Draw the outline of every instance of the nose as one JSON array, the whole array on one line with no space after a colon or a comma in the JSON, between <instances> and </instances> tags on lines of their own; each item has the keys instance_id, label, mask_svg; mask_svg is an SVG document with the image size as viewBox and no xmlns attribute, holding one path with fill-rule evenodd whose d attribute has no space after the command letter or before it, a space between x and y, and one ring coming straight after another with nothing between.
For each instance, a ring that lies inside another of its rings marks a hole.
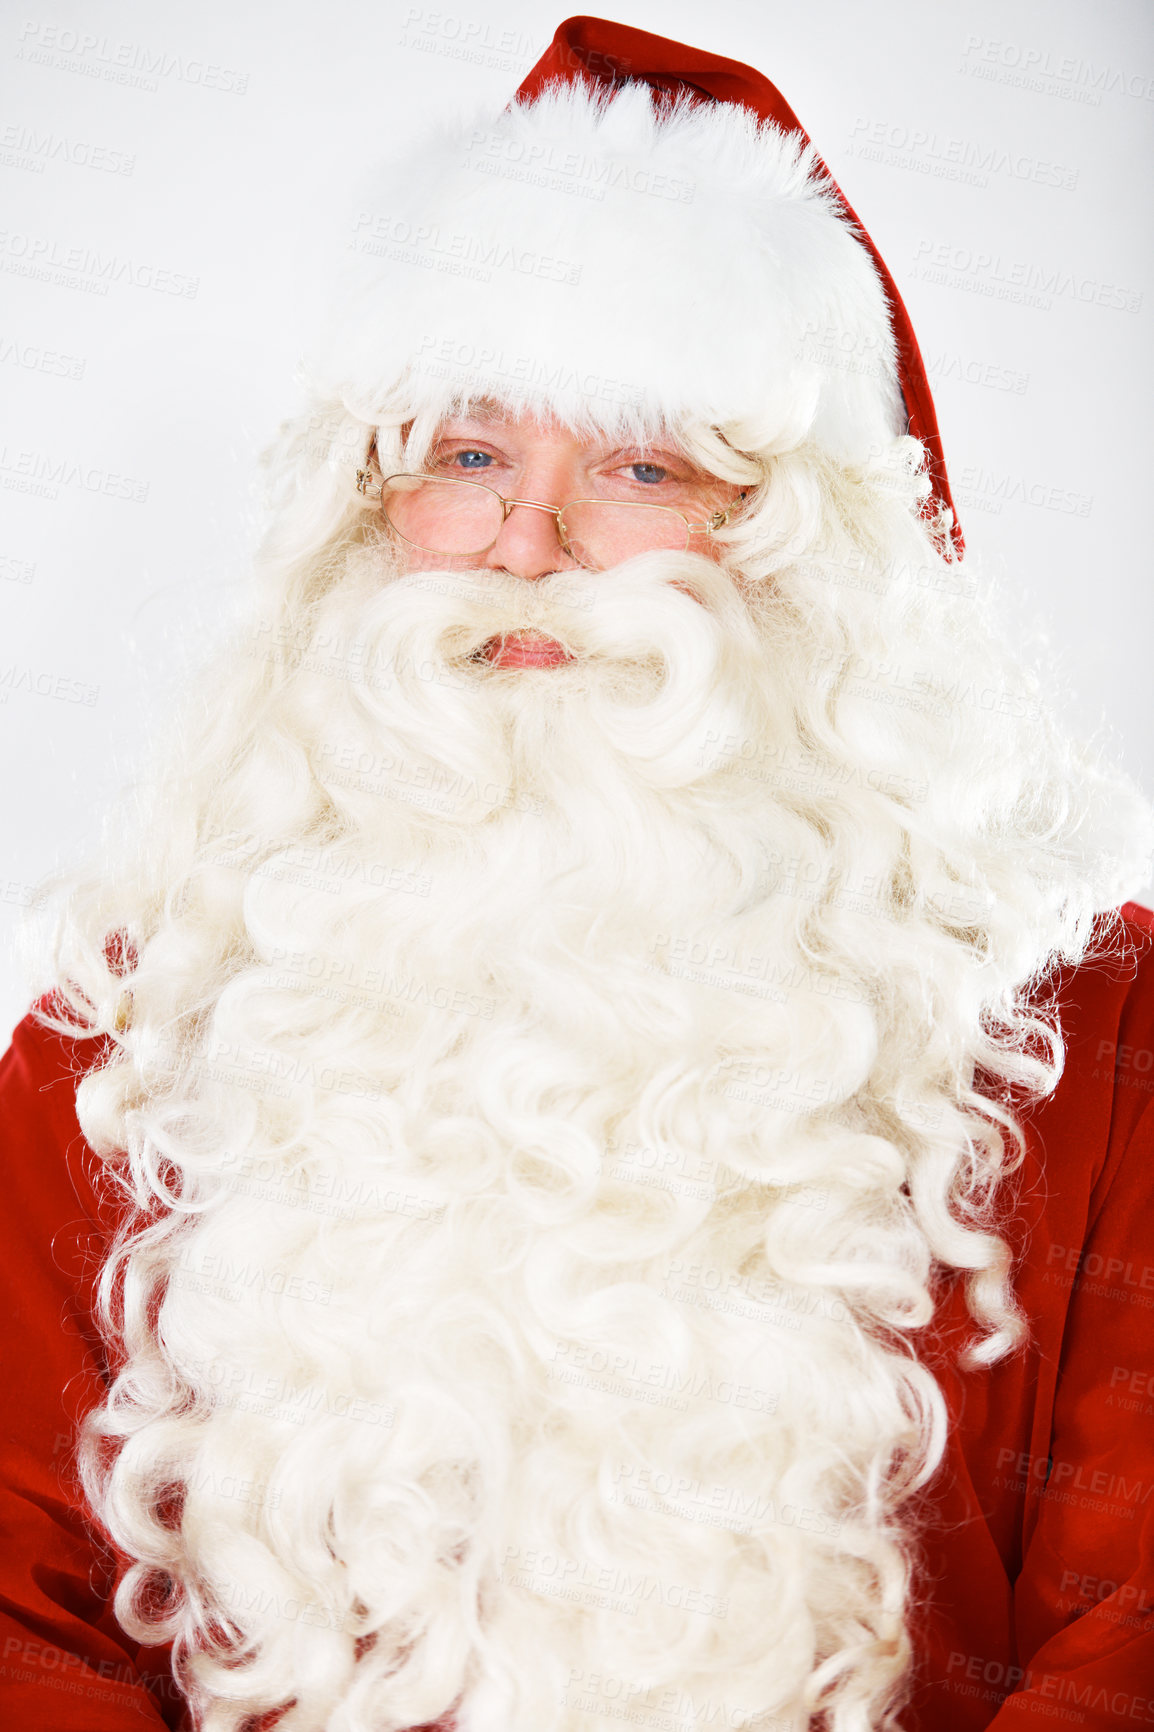
<instances>
[{"instance_id":1,"label":"nose","mask_svg":"<svg viewBox=\"0 0 1154 1732\"><path fill-rule=\"evenodd\" d=\"M572 569L574 561L562 548L556 519L549 511L533 506L513 504L499 534L485 558L486 568L504 570L512 575L532 580L560 571Z\"/></svg>"}]
</instances>

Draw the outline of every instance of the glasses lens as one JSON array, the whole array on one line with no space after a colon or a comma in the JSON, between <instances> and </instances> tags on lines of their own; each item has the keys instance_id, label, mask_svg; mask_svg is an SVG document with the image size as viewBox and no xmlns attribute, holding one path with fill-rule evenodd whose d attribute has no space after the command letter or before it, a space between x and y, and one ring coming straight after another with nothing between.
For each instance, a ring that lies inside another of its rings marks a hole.
<instances>
[{"instance_id":1,"label":"glasses lens","mask_svg":"<svg viewBox=\"0 0 1154 1732\"><path fill-rule=\"evenodd\" d=\"M456 479L392 476L382 486L382 506L387 520L405 541L425 551L451 556L479 554L491 546L499 534L503 523L503 509L497 494L481 485Z\"/></svg>"},{"instance_id":2,"label":"glasses lens","mask_svg":"<svg viewBox=\"0 0 1154 1732\"><path fill-rule=\"evenodd\" d=\"M588 569L602 570L642 553L658 550L684 551L688 545L688 527L685 517L672 509L655 506L598 501L579 501L564 507L563 521L566 538L575 557Z\"/></svg>"}]
</instances>

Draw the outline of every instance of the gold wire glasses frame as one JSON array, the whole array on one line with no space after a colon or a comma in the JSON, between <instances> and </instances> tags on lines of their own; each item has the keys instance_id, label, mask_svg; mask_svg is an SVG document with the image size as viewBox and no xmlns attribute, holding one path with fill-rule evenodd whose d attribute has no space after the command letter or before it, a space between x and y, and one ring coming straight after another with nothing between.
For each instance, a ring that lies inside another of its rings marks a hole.
<instances>
[{"instance_id":1,"label":"gold wire glasses frame","mask_svg":"<svg viewBox=\"0 0 1154 1732\"><path fill-rule=\"evenodd\" d=\"M502 496L487 485L460 477L402 474L380 477L371 469L358 468L356 475L357 491L367 497L371 491L379 496L380 510L386 521L401 539L422 551L456 558L477 557L488 552L495 543L513 508L520 506L544 511L554 517L561 549L579 564L588 565L580 550L573 548L565 521L565 513L578 506L608 507L615 511L662 513L663 519L678 518L686 531L679 551L688 550L690 536L697 533L711 535L729 523L734 511L745 499L744 491L728 508L718 509L703 523L694 523L673 507L637 501L612 501L601 499L574 499L559 508L551 504ZM502 511L501 521L492 537L481 546L455 550L427 546L406 535L390 514L386 501L387 491L416 492L425 483L456 489L468 489L496 500Z\"/></svg>"}]
</instances>

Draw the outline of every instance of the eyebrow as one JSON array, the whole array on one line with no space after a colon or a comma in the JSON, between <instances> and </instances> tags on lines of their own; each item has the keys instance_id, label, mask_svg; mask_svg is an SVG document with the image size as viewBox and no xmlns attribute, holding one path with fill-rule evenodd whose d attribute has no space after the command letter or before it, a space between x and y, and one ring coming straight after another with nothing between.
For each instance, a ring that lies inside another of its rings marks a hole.
<instances>
[{"instance_id":1,"label":"eyebrow","mask_svg":"<svg viewBox=\"0 0 1154 1732\"><path fill-rule=\"evenodd\" d=\"M603 457L611 458L633 450L652 455L672 457L697 467L680 446L673 435L667 432L658 432L653 436L602 447ZM507 419L508 412L505 406L492 399L479 399L467 408L444 416L438 425L434 438L439 439L446 424L457 421L467 424L472 421L485 426ZM464 437L464 435L452 435L449 437Z\"/></svg>"},{"instance_id":2,"label":"eyebrow","mask_svg":"<svg viewBox=\"0 0 1154 1732\"><path fill-rule=\"evenodd\" d=\"M461 419L488 422L506 418L508 412L506 408L494 399L482 398L472 402L466 407L462 407L458 413L444 416L443 420Z\"/></svg>"}]
</instances>

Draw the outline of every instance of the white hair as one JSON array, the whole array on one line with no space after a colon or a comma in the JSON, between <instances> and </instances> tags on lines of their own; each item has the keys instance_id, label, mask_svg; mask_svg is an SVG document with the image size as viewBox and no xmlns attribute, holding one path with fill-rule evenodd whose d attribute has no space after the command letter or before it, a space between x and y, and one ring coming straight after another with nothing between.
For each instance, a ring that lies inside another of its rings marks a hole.
<instances>
[{"instance_id":1,"label":"white hair","mask_svg":"<svg viewBox=\"0 0 1154 1732\"><path fill-rule=\"evenodd\" d=\"M854 473L809 449L743 450L741 428L681 430L688 450L754 492L718 563L693 555L650 554L610 572L520 581L495 572L403 575L350 481L374 429L331 403L288 433L257 612L160 775L125 859L72 891L56 956L60 1025L105 1035L111 1051L78 1091L83 1130L128 1192L130 1217L104 1272L101 1314L121 1370L88 1425L82 1460L92 1506L131 1563L116 1597L119 1620L139 1640L175 1639L178 1670L204 1728L239 1729L251 1714L289 1703L281 1728L404 1728L454 1707L463 1732L574 1732L620 1710L644 1724L744 1726L893 1727L908 1669L913 1492L935 1472L945 1445L945 1406L917 1350L943 1271L967 1279L976 1362L995 1360L1023 1337L999 1226L1021 1138L1016 1112L1055 1085L1063 1056L1047 972L1111 940L1110 908L1142 879L1149 818L1129 784L1069 743L922 503L920 448L902 439ZM573 652L563 667L505 672L477 659L478 646L516 625L540 626ZM375 428L385 461L428 435L400 410Z\"/></svg>"}]
</instances>

